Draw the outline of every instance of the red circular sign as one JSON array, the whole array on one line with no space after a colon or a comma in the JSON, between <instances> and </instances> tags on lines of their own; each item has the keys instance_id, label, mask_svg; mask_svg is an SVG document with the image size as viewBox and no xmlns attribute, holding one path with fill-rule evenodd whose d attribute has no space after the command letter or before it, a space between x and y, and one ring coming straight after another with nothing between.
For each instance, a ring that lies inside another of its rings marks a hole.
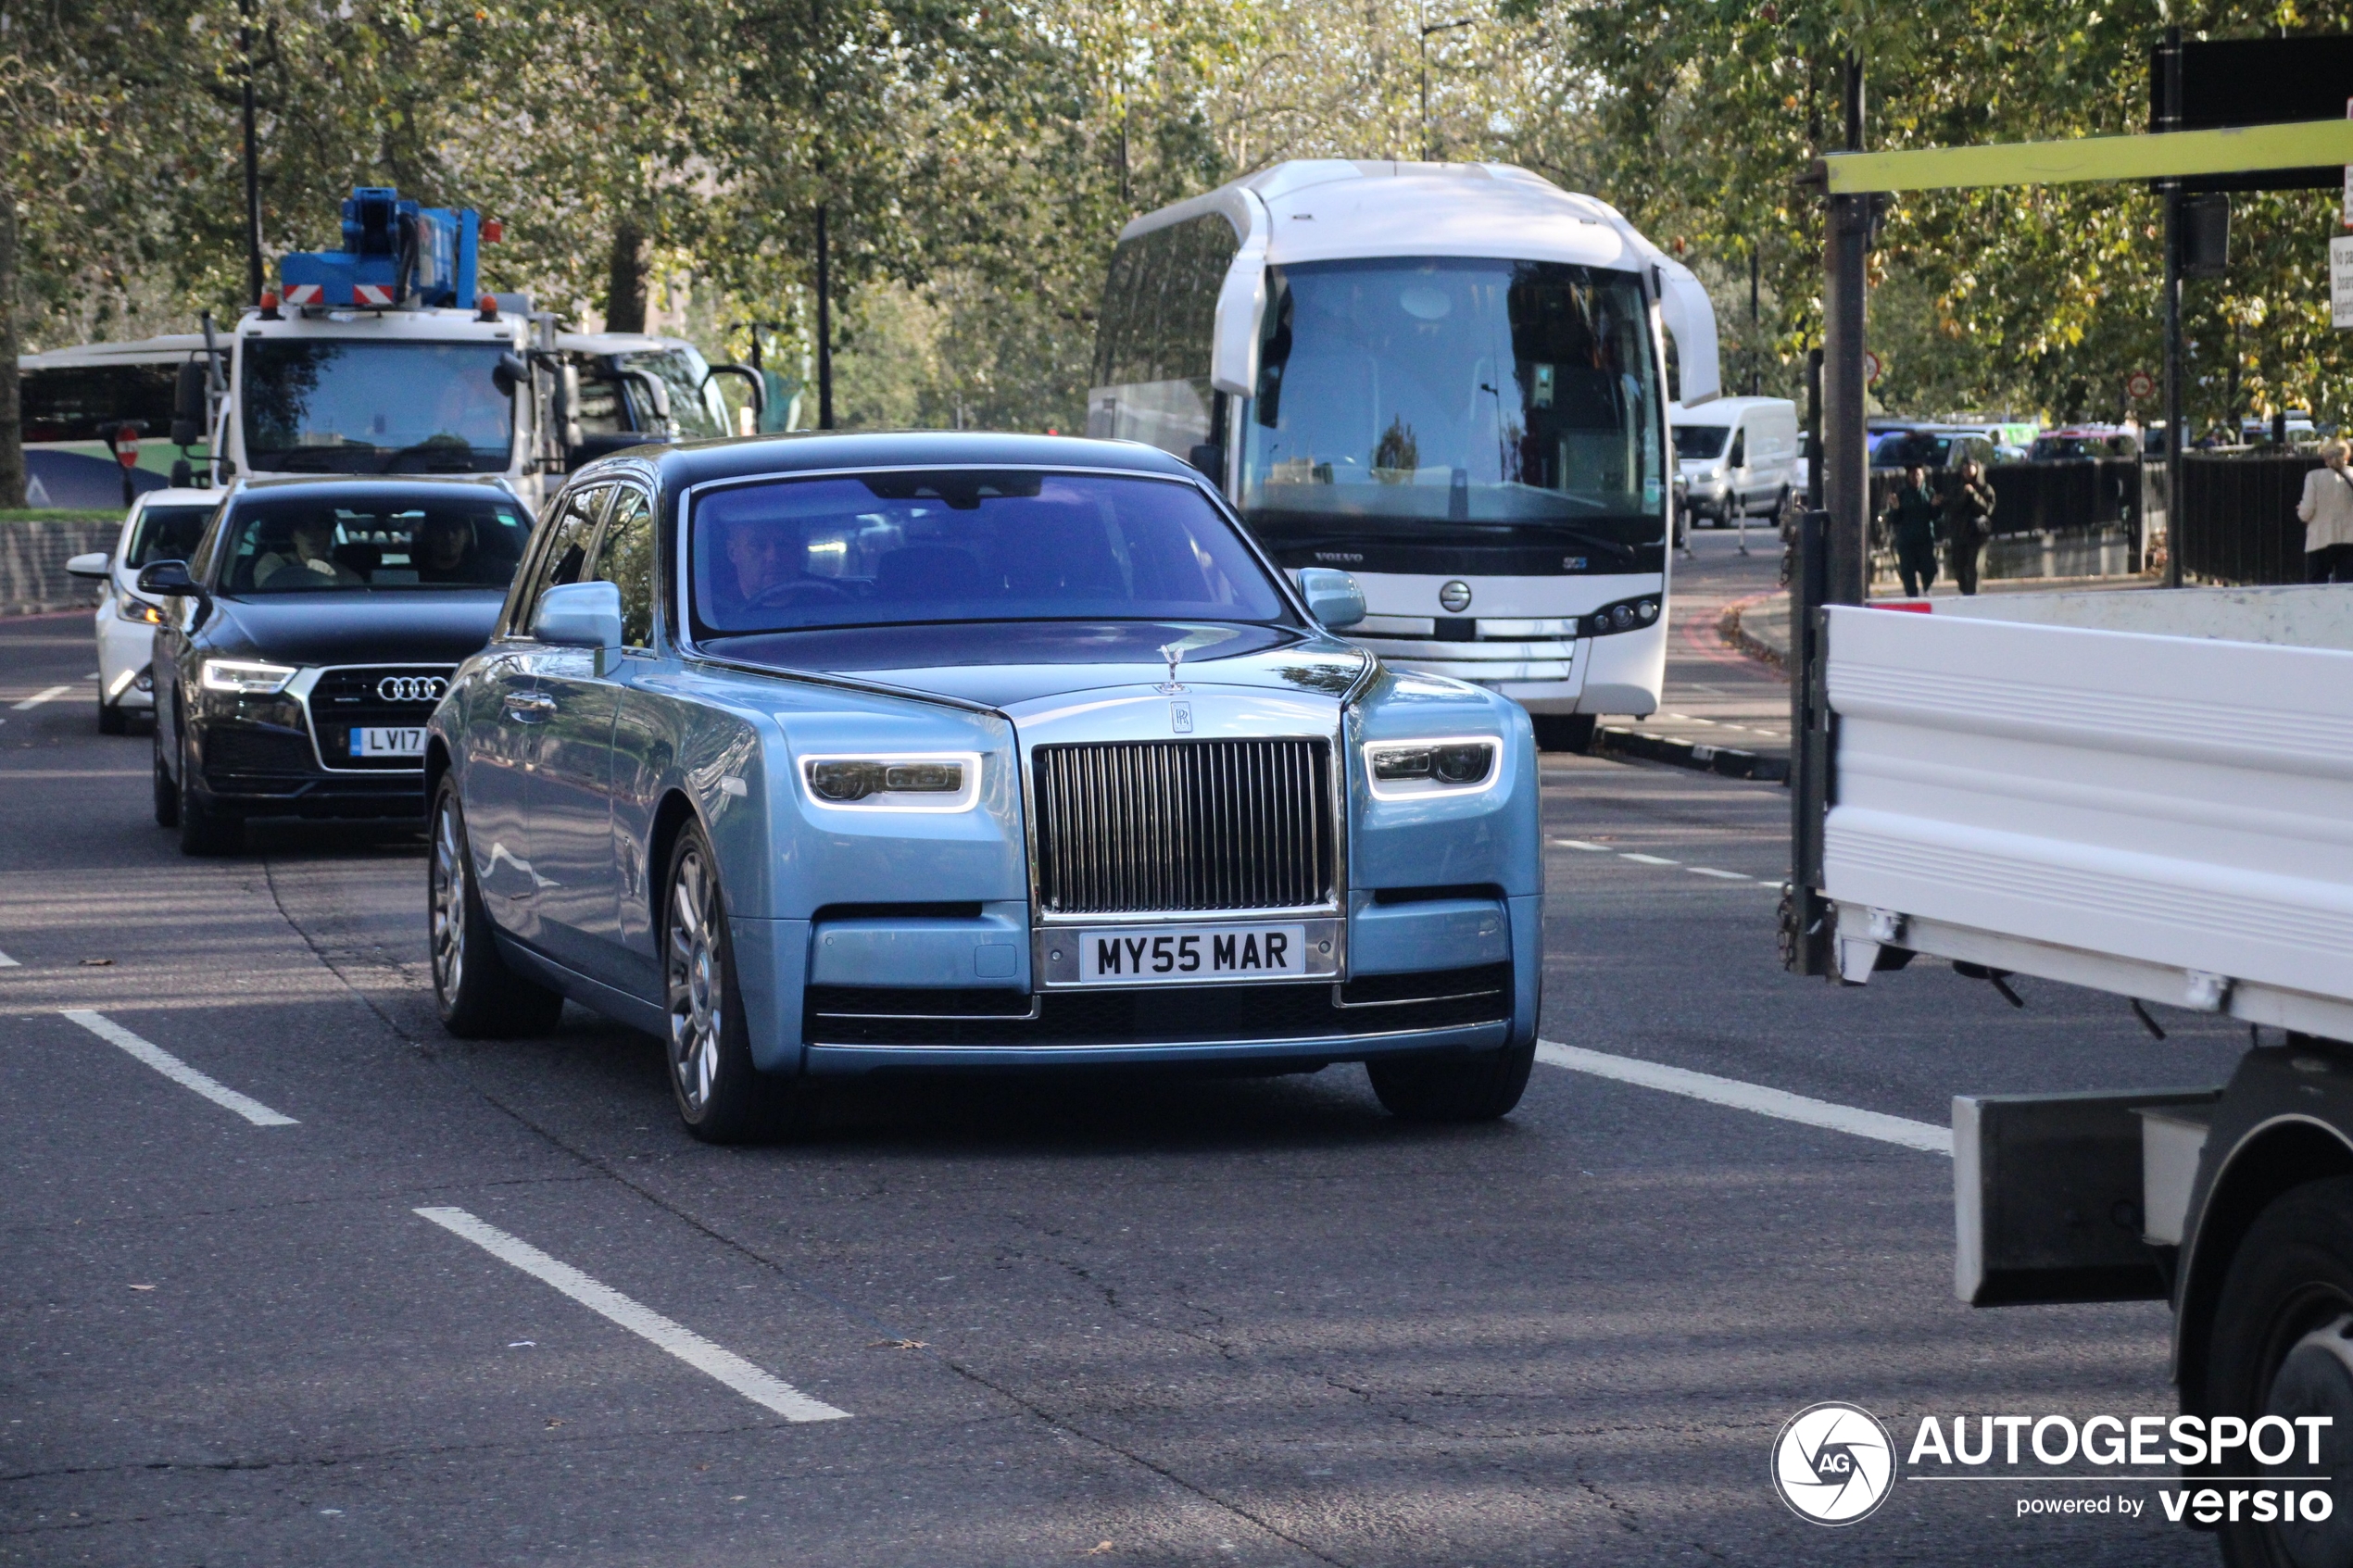
<instances>
[{"instance_id":1,"label":"red circular sign","mask_svg":"<svg viewBox=\"0 0 2353 1568\"><path fill-rule=\"evenodd\" d=\"M1883 363L1875 351L1867 351L1864 357L1864 367L1867 383L1875 383L1881 376L1883 370Z\"/></svg>"},{"instance_id":2,"label":"red circular sign","mask_svg":"<svg viewBox=\"0 0 2353 1568\"><path fill-rule=\"evenodd\" d=\"M116 454L120 464L126 470L137 466L139 453L138 433L127 426L119 431L116 440Z\"/></svg>"},{"instance_id":3,"label":"red circular sign","mask_svg":"<svg viewBox=\"0 0 2353 1568\"><path fill-rule=\"evenodd\" d=\"M2156 385L2153 376L2144 370L2136 370L2128 376L2125 388L2128 396L2133 399L2145 399L2155 395Z\"/></svg>"}]
</instances>

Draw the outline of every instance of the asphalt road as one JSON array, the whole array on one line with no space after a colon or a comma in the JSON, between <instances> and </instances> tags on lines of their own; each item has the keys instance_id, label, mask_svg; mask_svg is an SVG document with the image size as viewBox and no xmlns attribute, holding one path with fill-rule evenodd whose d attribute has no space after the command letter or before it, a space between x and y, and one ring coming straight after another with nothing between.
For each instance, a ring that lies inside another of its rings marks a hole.
<instances>
[{"instance_id":1,"label":"asphalt road","mask_svg":"<svg viewBox=\"0 0 2353 1568\"><path fill-rule=\"evenodd\" d=\"M1513 1564L2212 1562L2210 1544L2158 1521L2014 1519L2012 1486L1906 1486L1869 1522L1836 1531L1798 1521L1768 1486L1768 1441L1801 1406L1850 1399L1907 1435L1923 1414L2012 1411L2168 1412L2167 1316L2158 1304L1973 1312L1952 1300L1947 1158L1544 1065L1512 1119L1478 1129L1412 1129L1385 1118L1355 1068L1284 1080L920 1083L844 1095L811 1140L727 1151L697 1146L674 1124L657 1045L574 1011L544 1041L468 1046L439 1035L426 981L421 845L298 829L259 833L241 857L193 862L149 820L147 737L101 738L91 719L87 621L74 616L0 623L0 1562L54 1564ZM1551 854L1545 1037L1940 1124L1953 1093L2217 1081L2242 1037L2185 1017L2160 1045L2108 998L2028 983L2018 1012L1983 985L1920 966L1847 991L1784 976L1773 952L1787 799L1780 788L1598 759L1559 759L1546 777ZM577 1299L417 1211L459 1210L674 1324L736 1358L733 1387ZM165 1075L60 1010L88 1010L291 1123L262 1125ZM740 1392L742 1362L786 1385L849 1419L796 1422Z\"/></svg>"}]
</instances>

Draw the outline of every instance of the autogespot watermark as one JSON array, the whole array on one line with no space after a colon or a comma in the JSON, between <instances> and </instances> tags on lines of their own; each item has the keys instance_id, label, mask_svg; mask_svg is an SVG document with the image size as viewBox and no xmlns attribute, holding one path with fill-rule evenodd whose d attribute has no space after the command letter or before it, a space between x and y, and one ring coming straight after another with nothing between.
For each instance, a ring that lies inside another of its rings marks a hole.
<instances>
[{"instance_id":1,"label":"autogespot watermark","mask_svg":"<svg viewBox=\"0 0 2353 1568\"><path fill-rule=\"evenodd\" d=\"M1831 1400L1807 1407L1786 1422L1773 1443L1772 1472L1776 1490L1792 1511L1817 1524L1844 1526L1870 1516L1901 1481L2048 1484L2066 1489L2052 1495L2039 1490L2016 1498L2015 1516L2105 1514L2135 1521L2147 1513L2148 1492L2073 1490L2087 1484L2151 1486L2168 1522L2208 1526L2224 1523L2315 1524L2334 1514L2333 1463L2322 1452L2331 1417L2145 1416L2020 1414L1922 1416L1900 1470L1885 1427L1862 1406ZM2183 1467L2191 1475L2138 1473L2161 1464Z\"/></svg>"}]
</instances>

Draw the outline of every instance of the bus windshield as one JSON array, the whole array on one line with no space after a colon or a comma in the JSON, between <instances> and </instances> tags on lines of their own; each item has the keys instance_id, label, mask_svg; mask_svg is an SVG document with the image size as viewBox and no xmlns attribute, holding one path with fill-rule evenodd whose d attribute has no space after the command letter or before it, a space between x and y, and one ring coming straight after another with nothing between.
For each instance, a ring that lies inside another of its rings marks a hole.
<instances>
[{"instance_id":1,"label":"bus windshield","mask_svg":"<svg viewBox=\"0 0 2353 1568\"><path fill-rule=\"evenodd\" d=\"M502 472L510 465L513 408L492 380L502 351L498 343L365 342L347 339L254 339L243 345L240 395L248 468L257 472L388 473L398 472Z\"/></svg>"},{"instance_id":2,"label":"bus windshield","mask_svg":"<svg viewBox=\"0 0 2353 1568\"><path fill-rule=\"evenodd\" d=\"M1459 542L1589 544L1619 559L1663 541L1665 510L1660 408L1647 303L1634 275L1562 263L1453 258L1353 260L1270 268L1257 392L1245 415L1242 508L1271 548L1356 538L1369 543L1443 534Z\"/></svg>"}]
</instances>

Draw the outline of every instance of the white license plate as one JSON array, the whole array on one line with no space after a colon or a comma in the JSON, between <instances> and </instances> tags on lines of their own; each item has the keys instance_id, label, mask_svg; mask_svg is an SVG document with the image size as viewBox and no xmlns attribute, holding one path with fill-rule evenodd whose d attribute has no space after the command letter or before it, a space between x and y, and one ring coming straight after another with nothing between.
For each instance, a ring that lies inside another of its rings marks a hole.
<instances>
[{"instance_id":1,"label":"white license plate","mask_svg":"<svg viewBox=\"0 0 2353 1568\"><path fill-rule=\"evenodd\" d=\"M388 728L368 727L352 729L349 734L349 754L356 758L396 757L422 757L426 732L422 727L405 727Z\"/></svg>"},{"instance_id":2,"label":"white license plate","mask_svg":"<svg viewBox=\"0 0 2353 1568\"><path fill-rule=\"evenodd\" d=\"M1304 978L1311 971L1304 926L1296 924L1092 929L1078 932L1081 984L1151 985L1242 979L1275 980ZM1329 965L1316 966L1327 974Z\"/></svg>"}]
</instances>

